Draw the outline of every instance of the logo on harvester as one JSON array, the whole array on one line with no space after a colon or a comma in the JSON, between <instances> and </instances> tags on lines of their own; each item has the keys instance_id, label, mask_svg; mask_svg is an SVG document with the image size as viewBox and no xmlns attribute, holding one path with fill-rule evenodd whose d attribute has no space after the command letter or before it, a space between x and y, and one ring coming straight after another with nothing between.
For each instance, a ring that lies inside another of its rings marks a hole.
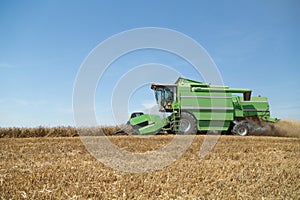
<instances>
[{"instance_id":1,"label":"logo on harvester","mask_svg":"<svg viewBox=\"0 0 300 200\"><path fill-rule=\"evenodd\" d=\"M214 63L204 48L191 38L184 34L170 29L149 27L129 30L112 36L101 43L92 50L80 67L74 86L73 103L74 119L77 127L99 126L95 112L95 91L104 74L110 67L112 63L122 56L137 50L150 49L162 50L176 55L188 62L197 70L205 82L218 86L214 87L210 84L206 84L181 77L181 72L176 70L171 66L159 63L146 63L133 67L121 76L115 86L111 101L113 116L117 118L128 111L128 106L124 105L135 91L142 86L152 83L149 89L153 91L157 104L157 111L166 114L164 118L157 114L145 113L140 112L132 113L123 131L133 132L138 135L154 135L160 132L175 134L172 140L165 146L159 149L143 153L136 153L128 151L113 144L102 131L99 135L104 137L89 136L83 129L78 129L79 135L86 148L93 156L106 165L117 170L136 173L161 169L169 165L180 157L191 144L198 130L221 130L227 125L225 120L232 107L228 106L228 101L231 97L222 92L225 88L220 74ZM215 146L221 131L212 132L206 135L199 154L202 158ZM177 81L170 83L166 82L170 76L178 77ZM199 116L205 116L200 121ZM194 95L200 91L201 95ZM217 121L211 121L214 117Z\"/></svg>"}]
</instances>

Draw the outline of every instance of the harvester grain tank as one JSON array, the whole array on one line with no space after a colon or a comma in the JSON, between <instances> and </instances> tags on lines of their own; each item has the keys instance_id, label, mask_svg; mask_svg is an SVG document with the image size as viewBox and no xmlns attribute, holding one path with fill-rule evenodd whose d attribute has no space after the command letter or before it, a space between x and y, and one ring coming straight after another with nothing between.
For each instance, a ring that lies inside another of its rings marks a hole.
<instances>
[{"instance_id":1,"label":"harvester grain tank","mask_svg":"<svg viewBox=\"0 0 300 200\"><path fill-rule=\"evenodd\" d=\"M278 119L270 117L270 113L268 101L266 97L259 96L255 97L251 96L252 89L235 88L231 88L227 86L213 85L183 78L179 78L174 84L152 84L150 88L154 91L159 111L170 114L167 118L162 118L158 115L150 114L144 114L140 112L132 114L129 122L137 134L156 134L163 131L164 132L182 134L194 134L200 131L213 131L232 132L242 136L247 135L252 131L256 129L262 129L264 122L276 122Z\"/></svg>"}]
</instances>

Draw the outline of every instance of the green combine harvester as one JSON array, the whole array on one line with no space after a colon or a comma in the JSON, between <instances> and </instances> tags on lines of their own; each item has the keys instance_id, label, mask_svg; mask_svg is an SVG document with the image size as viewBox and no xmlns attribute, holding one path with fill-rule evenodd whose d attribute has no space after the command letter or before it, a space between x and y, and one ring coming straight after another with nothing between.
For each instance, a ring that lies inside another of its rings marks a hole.
<instances>
[{"instance_id":1,"label":"green combine harvester","mask_svg":"<svg viewBox=\"0 0 300 200\"><path fill-rule=\"evenodd\" d=\"M219 131L228 133L232 133L243 136L248 135L251 131L264 129L265 122L275 123L278 119L270 117L270 113L268 101L266 97L251 97L251 89L233 88L226 86L213 85L187 79L183 78L179 78L174 84L152 84L151 89L155 91L155 96L160 112L168 113L168 117L162 119L159 115L149 114L145 114L141 112L132 113L129 122L128 122L137 134L143 135L150 134L157 134L162 132L166 133L181 134L195 134L202 131Z\"/></svg>"}]
</instances>

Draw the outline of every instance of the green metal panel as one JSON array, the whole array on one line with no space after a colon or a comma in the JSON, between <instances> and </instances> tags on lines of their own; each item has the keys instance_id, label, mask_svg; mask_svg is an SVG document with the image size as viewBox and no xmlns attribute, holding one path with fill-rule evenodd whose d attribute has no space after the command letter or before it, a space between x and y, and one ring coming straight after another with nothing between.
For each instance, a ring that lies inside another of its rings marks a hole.
<instances>
[{"instance_id":1,"label":"green metal panel","mask_svg":"<svg viewBox=\"0 0 300 200\"><path fill-rule=\"evenodd\" d=\"M230 123L234 118L234 108L232 102L232 93L226 92L227 86L213 86L211 85L193 81L181 79L182 80L178 80L178 93L181 111L186 110L184 111L191 112L198 121L198 130L228 130Z\"/></svg>"},{"instance_id":2,"label":"green metal panel","mask_svg":"<svg viewBox=\"0 0 300 200\"><path fill-rule=\"evenodd\" d=\"M240 97L233 97L233 103L236 117L250 117L254 116L261 117L269 117L270 115L269 106L268 101L266 97L251 97L250 101L245 101Z\"/></svg>"},{"instance_id":3,"label":"green metal panel","mask_svg":"<svg viewBox=\"0 0 300 200\"><path fill-rule=\"evenodd\" d=\"M198 121L198 130L225 130L229 128L230 124L235 118L258 117L264 120L275 121L270 118L269 105L266 97L250 97L251 89L243 88L231 88L227 86L220 86L203 83L187 79L179 78L176 82L178 86L178 100L181 110L185 110L193 114ZM242 94L242 96L233 96L233 94ZM249 97L245 97L247 92Z\"/></svg>"},{"instance_id":4,"label":"green metal panel","mask_svg":"<svg viewBox=\"0 0 300 200\"><path fill-rule=\"evenodd\" d=\"M230 126L231 121L226 121L210 120L200 120L199 122L199 126L198 130L201 131L212 130L227 131L229 126Z\"/></svg>"},{"instance_id":5,"label":"green metal panel","mask_svg":"<svg viewBox=\"0 0 300 200\"><path fill-rule=\"evenodd\" d=\"M169 123L167 120L168 119L161 119L159 115L147 114L146 114L136 117L130 119L130 124L134 127L144 123L145 122L147 122L148 125L143 126L137 129L136 131L140 134L150 134L159 132L163 127Z\"/></svg>"}]
</instances>

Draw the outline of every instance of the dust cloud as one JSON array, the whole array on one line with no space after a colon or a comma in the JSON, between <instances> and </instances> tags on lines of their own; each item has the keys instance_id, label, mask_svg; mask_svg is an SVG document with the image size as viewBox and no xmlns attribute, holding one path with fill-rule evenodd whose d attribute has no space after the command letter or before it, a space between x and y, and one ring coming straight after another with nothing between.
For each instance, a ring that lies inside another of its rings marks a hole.
<instances>
[{"instance_id":1,"label":"dust cloud","mask_svg":"<svg viewBox=\"0 0 300 200\"><path fill-rule=\"evenodd\" d=\"M265 129L260 131L256 131L252 134L251 135L271 136L288 137L293 137L300 138L300 121L289 119L284 119L274 123L266 123L263 125Z\"/></svg>"}]
</instances>

